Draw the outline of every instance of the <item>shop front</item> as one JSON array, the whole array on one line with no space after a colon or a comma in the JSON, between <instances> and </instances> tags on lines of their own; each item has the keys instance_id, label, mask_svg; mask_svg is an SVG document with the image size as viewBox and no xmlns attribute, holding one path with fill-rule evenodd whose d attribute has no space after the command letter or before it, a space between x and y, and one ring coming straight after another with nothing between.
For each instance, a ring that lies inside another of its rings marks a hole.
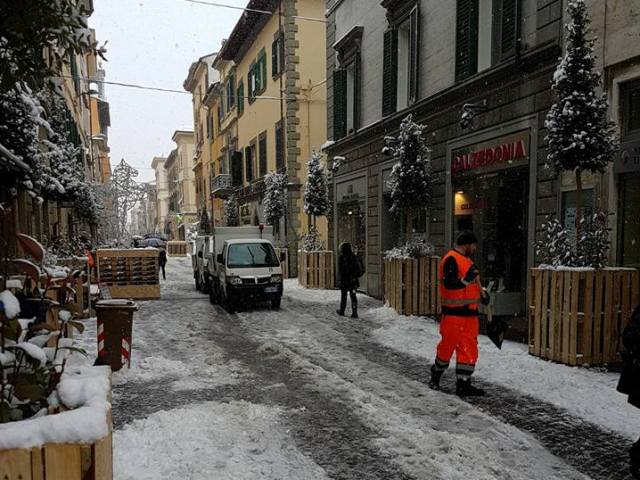
<instances>
[{"instance_id":1,"label":"shop front","mask_svg":"<svg viewBox=\"0 0 640 480\"><path fill-rule=\"evenodd\" d=\"M338 252L339 245L344 242L350 242L352 246L362 261L366 266L367 226L367 207L366 203L367 187L367 176L360 176L346 179L336 179L335 190L335 215L334 220L335 244L334 251ZM367 292L366 273L360 280L360 289Z\"/></svg>"},{"instance_id":2,"label":"shop front","mask_svg":"<svg viewBox=\"0 0 640 480\"><path fill-rule=\"evenodd\" d=\"M640 140L623 142L618 156L614 164L614 171L617 177L618 190L619 194L618 219L618 262L620 266L640 268Z\"/></svg>"},{"instance_id":3,"label":"shop front","mask_svg":"<svg viewBox=\"0 0 640 480\"><path fill-rule=\"evenodd\" d=\"M451 246L460 231L472 230L478 238L478 245L474 260L480 269L483 286L490 291L493 301L493 312L495 316L526 317L526 300L527 272L532 260L533 233L529 227L532 222L534 201L530 198L533 188L532 181L535 177L535 156L532 150L532 129L521 128L505 135L501 129L471 137L467 142L457 142L449 147L447 196L449 208L447 219L448 240Z\"/></svg>"}]
</instances>

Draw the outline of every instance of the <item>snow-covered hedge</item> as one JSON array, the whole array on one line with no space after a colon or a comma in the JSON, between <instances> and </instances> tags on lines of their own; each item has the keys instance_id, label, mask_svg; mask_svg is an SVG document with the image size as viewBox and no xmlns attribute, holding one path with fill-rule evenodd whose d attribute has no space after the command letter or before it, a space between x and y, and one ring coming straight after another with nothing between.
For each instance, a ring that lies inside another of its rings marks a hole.
<instances>
[{"instance_id":1,"label":"snow-covered hedge","mask_svg":"<svg viewBox=\"0 0 640 480\"><path fill-rule=\"evenodd\" d=\"M385 252L384 256L385 260L402 259L421 258L431 256L434 252L434 248L432 244L423 239L414 239L416 240L411 240L400 246L391 249Z\"/></svg>"},{"instance_id":2,"label":"snow-covered hedge","mask_svg":"<svg viewBox=\"0 0 640 480\"><path fill-rule=\"evenodd\" d=\"M567 230L560 221L552 217L547 217L546 222L541 225L542 235L540 239L536 244L536 254L541 264L556 267L577 267L601 269L607 265L608 253L610 243L609 238L609 229L607 225L608 214L604 212L596 212L590 218L581 220L580 238L576 241L574 232Z\"/></svg>"}]
</instances>

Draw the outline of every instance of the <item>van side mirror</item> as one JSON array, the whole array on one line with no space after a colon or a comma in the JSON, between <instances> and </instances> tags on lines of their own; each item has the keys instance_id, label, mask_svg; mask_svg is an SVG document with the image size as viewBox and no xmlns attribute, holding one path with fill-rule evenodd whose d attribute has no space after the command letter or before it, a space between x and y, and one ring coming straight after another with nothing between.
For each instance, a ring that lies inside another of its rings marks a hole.
<instances>
[{"instance_id":1,"label":"van side mirror","mask_svg":"<svg viewBox=\"0 0 640 480\"><path fill-rule=\"evenodd\" d=\"M198 253L198 258L203 258L203 253L204 252L200 251Z\"/></svg>"},{"instance_id":2,"label":"van side mirror","mask_svg":"<svg viewBox=\"0 0 640 480\"><path fill-rule=\"evenodd\" d=\"M217 263L221 264L225 263L223 261L223 254L220 253L219 255L218 253L216 259Z\"/></svg>"}]
</instances>

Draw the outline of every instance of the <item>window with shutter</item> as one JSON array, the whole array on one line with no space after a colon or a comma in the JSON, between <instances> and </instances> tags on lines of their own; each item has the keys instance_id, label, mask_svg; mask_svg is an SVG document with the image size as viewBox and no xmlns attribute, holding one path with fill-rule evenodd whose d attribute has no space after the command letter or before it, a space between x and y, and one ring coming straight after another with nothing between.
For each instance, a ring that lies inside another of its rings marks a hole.
<instances>
[{"instance_id":1,"label":"window with shutter","mask_svg":"<svg viewBox=\"0 0 640 480\"><path fill-rule=\"evenodd\" d=\"M253 175L254 171L254 154L255 148L253 145L245 148L245 177L247 183L252 181L254 177Z\"/></svg>"},{"instance_id":2,"label":"window with shutter","mask_svg":"<svg viewBox=\"0 0 640 480\"><path fill-rule=\"evenodd\" d=\"M231 74L228 79L226 87L227 101L227 110L230 111L235 105L235 99L236 95L235 88L235 74Z\"/></svg>"},{"instance_id":3,"label":"window with shutter","mask_svg":"<svg viewBox=\"0 0 640 480\"><path fill-rule=\"evenodd\" d=\"M347 70L342 68L334 71L333 76L333 112L334 140L338 140L346 136L347 131L346 127L347 105L347 97L346 93L347 87Z\"/></svg>"},{"instance_id":4,"label":"window with shutter","mask_svg":"<svg viewBox=\"0 0 640 480\"><path fill-rule=\"evenodd\" d=\"M416 102L418 98L419 78L419 61L420 39L420 25L419 4L416 4L410 15L409 24L410 22L409 69L409 103L412 104Z\"/></svg>"},{"instance_id":5,"label":"window with shutter","mask_svg":"<svg viewBox=\"0 0 640 480\"><path fill-rule=\"evenodd\" d=\"M256 67L255 69L256 64L252 63L249 68L248 77L247 79L248 83L248 100L250 104L255 101L256 91L256 77L255 73Z\"/></svg>"},{"instance_id":6,"label":"window with shutter","mask_svg":"<svg viewBox=\"0 0 640 480\"><path fill-rule=\"evenodd\" d=\"M237 101L238 115L242 115L244 111L244 84L242 80L241 80L238 85L237 90Z\"/></svg>"},{"instance_id":7,"label":"window with shutter","mask_svg":"<svg viewBox=\"0 0 640 480\"><path fill-rule=\"evenodd\" d=\"M397 97L397 30L393 29L389 29L384 34L383 57L383 89L382 110L383 116L390 115L396 111Z\"/></svg>"},{"instance_id":8,"label":"window with shutter","mask_svg":"<svg viewBox=\"0 0 640 480\"><path fill-rule=\"evenodd\" d=\"M515 52L516 41L518 16L518 0L501 0L500 25L500 59L503 59L514 54Z\"/></svg>"},{"instance_id":9,"label":"window with shutter","mask_svg":"<svg viewBox=\"0 0 640 480\"><path fill-rule=\"evenodd\" d=\"M232 153L232 166L231 164L233 186L235 187L242 186L243 182L243 163L242 154L239 150Z\"/></svg>"},{"instance_id":10,"label":"window with shutter","mask_svg":"<svg viewBox=\"0 0 640 480\"><path fill-rule=\"evenodd\" d=\"M279 171L285 169L285 149L284 147L285 143L283 125L282 120L276 123L275 128L275 143L276 165L276 169Z\"/></svg>"},{"instance_id":11,"label":"window with shutter","mask_svg":"<svg viewBox=\"0 0 640 480\"><path fill-rule=\"evenodd\" d=\"M477 72L478 46L478 0L457 0L456 15L456 59L455 63L456 77L457 82Z\"/></svg>"},{"instance_id":12,"label":"window with shutter","mask_svg":"<svg viewBox=\"0 0 640 480\"><path fill-rule=\"evenodd\" d=\"M259 153L258 151L259 161L259 177L262 177L266 175L268 167L267 146L267 132L262 132L259 137L258 147Z\"/></svg>"},{"instance_id":13,"label":"window with shutter","mask_svg":"<svg viewBox=\"0 0 640 480\"><path fill-rule=\"evenodd\" d=\"M271 60L272 68L272 77L277 78L284 70L284 40L283 35L281 32L272 44L272 56Z\"/></svg>"}]
</instances>

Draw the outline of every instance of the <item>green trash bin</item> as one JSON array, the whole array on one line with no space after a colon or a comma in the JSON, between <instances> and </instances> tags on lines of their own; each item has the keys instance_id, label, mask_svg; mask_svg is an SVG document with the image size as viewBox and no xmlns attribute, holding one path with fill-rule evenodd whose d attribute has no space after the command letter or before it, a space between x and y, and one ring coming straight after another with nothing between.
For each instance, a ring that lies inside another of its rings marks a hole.
<instances>
[{"instance_id":1,"label":"green trash bin","mask_svg":"<svg viewBox=\"0 0 640 480\"><path fill-rule=\"evenodd\" d=\"M103 365L110 365L112 371L119 371L123 366L130 367L131 359L133 315L138 309L137 304L130 300L118 299L96 301L95 307L97 320L98 359L96 363Z\"/></svg>"}]
</instances>

